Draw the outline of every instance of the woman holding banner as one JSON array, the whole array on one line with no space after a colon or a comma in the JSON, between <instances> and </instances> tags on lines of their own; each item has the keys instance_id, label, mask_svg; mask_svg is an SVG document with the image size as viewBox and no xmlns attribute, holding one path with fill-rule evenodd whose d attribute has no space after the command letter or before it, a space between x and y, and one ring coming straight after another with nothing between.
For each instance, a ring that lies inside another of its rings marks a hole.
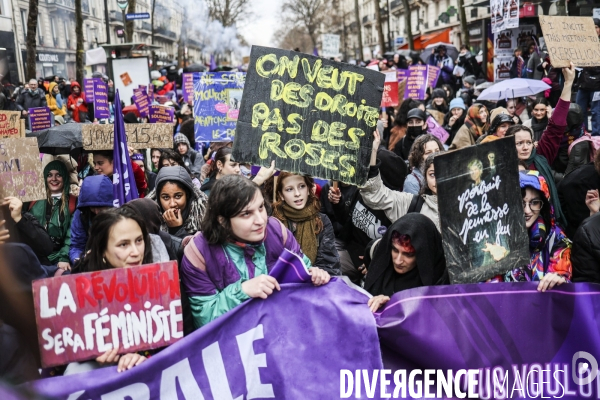
<instances>
[{"instance_id":1,"label":"woman holding banner","mask_svg":"<svg viewBox=\"0 0 600 400\"><path fill-rule=\"evenodd\" d=\"M216 182L209 197L206 215L202 225L202 233L195 235L185 248L181 268L181 279L185 292L189 298L195 327L199 328L234 308L249 298L266 298L280 288L278 281L268 274L285 249L302 257L315 286L323 285L329 282L330 276L321 269L312 266L309 258L303 255L299 245L294 236L280 221L273 217L268 217L269 203L264 200L261 190L255 183L239 175L228 175Z\"/></svg>"},{"instance_id":2,"label":"woman holding banner","mask_svg":"<svg viewBox=\"0 0 600 400\"><path fill-rule=\"evenodd\" d=\"M383 237L375 242L369 249L369 258L372 260L369 265L364 288L374 296L367 302L372 312L376 312L381 306L388 302L394 293L404 290L425 286L449 284L449 279L446 267L446 262L442 245L442 237L435 225L425 216L415 213L411 213L404 216L390 226Z\"/></svg>"},{"instance_id":3,"label":"woman holding banner","mask_svg":"<svg viewBox=\"0 0 600 400\"><path fill-rule=\"evenodd\" d=\"M428 185L424 185L422 195L415 195L408 193L391 190L383 184L379 170L380 163L377 157L377 151L380 141L380 134L375 130L374 135L373 148L368 179L364 187L360 188L360 193L365 204L372 209L384 211L387 218L391 221L395 221L410 212L415 212L420 213L432 220L439 231L440 229L436 183L433 171L433 154L428 157L425 164L426 181ZM428 165L429 158L432 159ZM432 178L428 175L431 174Z\"/></svg>"},{"instance_id":4,"label":"woman holding banner","mask_svg":"<svg viewBox=\"0 0 600 400\"><path fill-rule=\"evenodd\" d=\"M320 212L321 208L320 202L314 191L315 187L313 179L308 176L298 175L283 171L279 176L276 187L278 199L273 205L273 216L280 220L294 235L306 257L310 259L312 265L321 268L332 276L340 275L340 262L338 252L335 245L335 237L333 227L328 217Z\"/></svg>"}]
</instances>

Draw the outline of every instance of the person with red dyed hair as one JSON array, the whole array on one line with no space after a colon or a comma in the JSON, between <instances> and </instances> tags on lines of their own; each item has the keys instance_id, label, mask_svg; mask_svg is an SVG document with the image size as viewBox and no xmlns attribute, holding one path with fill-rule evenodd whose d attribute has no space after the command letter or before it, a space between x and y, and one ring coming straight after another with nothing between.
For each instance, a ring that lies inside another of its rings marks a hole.
<instances>
[{"instance_id":1,"label":"person with red dyed hair","mask_svg":"<svg viewBox=\"0 0 600 400\"><path fill-rule=\"evenodd\" d=\"M442 238L434 223L428 218L418 213L409 213L399 219L390 226L382 238L366 249L368 253L365 258L373 260L369 263L364 289L374 296L367 302L370 308L374 313L382 306L388 302L393 294L403 290L426 286L449 284L446 262L442 245Z\"/></svg>"}]
</instances>

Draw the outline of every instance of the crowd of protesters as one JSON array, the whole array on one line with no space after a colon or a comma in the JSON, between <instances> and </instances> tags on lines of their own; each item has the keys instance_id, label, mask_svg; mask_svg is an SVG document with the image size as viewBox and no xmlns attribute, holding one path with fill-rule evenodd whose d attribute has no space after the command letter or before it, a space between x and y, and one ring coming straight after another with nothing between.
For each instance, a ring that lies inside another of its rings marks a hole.
<instances>
[{"instance_id":1,"label":"crowd of protesters","mask_svg":"<svg viewBox=\"0 0 600 400\"><path fill-rule=\"evenodd\" d=\"M250 167L232 159L231 142L197 143L191 105L182 101L177 80L168 70L151 72L157 102L176 108L173 147L130 152L139 199L115 209L112 192L113 151L96 151L74 159L69 156L45 157L42 165L47 198L25 204L16 197L3 198L0 240L7 265L27 292L32 280L173 260L179 265L184 306L185 333L193 332L250 298L266 298L282 287L269 273L284 248L301 256L315 286L327 284L332 276L343 277L374 295L367 303L374 313L396 292L417 287L450 284L442 242L434 161L437 155L513 135L519 162L524 221L529 237L530 262L487 282L537 282L542 293L558 285L579 282L600 283L600 155L600 101L594 101L594 93L600 92L600 68L553 68L545 51L534 46L516 51L510 76L546 80L552 89L538 95L495 102L477 102L478 84L484 79L481 66L465 45L455 59L448 57L445 46L440 46L425 63L441 67L440 79L424 101L406 99L394 109L382 109L373 144L368 179L364 187L333 183L319 185L312 177L283 172L275 180L276 163L252 176ZM49 106L57 124L90 122L111 123L96 120L79 84L56 77L50 81L33 79L10 94L4 90L4 109L20 110L25 118L28 108ZM120 372L142 363L150 354L131 353L119 356L114 349L87 363L73 363L46 373L72 374L117 363ZM0 374L16 381L32 378L26 362L0 363ZM406 58L398 54L391 59L374 60L382 71L424 62L418 56ZM445 141L428 131L427 119L434 111L444 116L440 124L449 133ZM482 163L469 165L474 186L484 183ZM134 105L123 110L126 123L142 122ZM94 76L107 81L109 101L114 101L114 86L107 75ZM7 328L17 316L5 311L0 317ZM15 357L29 358L15 337ZM593 20L600 36L600 20Z\"/></svg>"}]
</instances>

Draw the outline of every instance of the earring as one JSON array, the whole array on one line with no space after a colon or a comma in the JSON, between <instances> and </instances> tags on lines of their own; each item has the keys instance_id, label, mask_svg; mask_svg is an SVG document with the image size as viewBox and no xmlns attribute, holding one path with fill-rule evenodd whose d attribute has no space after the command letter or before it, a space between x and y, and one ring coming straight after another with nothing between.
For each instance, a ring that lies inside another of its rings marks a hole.
<instances>
[{"instance_id":1,"label":"earring","mask_svg":"<svg viewBox=\"0 0 600 400\"><path fill-rule=\"evenodd\" d=\"M105 258L103 256L102 260L105 265L107 263Z\"/></svg>"}]
</instances>

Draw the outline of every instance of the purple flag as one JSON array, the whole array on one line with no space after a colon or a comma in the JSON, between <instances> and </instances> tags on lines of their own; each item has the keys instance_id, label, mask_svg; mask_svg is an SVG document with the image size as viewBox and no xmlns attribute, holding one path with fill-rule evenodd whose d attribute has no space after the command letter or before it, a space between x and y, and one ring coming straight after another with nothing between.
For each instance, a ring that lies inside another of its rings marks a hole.
<instances>
[{"instance_id":1,"label":"purple flag","mask_svg":"<svg viewBox=\"0 0 600 400\"><path fill-rule=\"evenodd\" d=\"M319 56L317 47L314 47L313 50L313 55L318 57Z\"/></svg>"},{"instance_id":2,"label":"purple flag","mask_svg":"<svg viewBox=\"0 0 600 400\"><path fill-rule=\"evenodd\" d=\"M116 208L128 202L139 197L136 185L128 149L127 140L121 106L120 97L117 89L115 96L115 108L114 131L113 165L114 169L113 176L113 189L114 199L113 203Z\"/></svg>"}]
</instances>

